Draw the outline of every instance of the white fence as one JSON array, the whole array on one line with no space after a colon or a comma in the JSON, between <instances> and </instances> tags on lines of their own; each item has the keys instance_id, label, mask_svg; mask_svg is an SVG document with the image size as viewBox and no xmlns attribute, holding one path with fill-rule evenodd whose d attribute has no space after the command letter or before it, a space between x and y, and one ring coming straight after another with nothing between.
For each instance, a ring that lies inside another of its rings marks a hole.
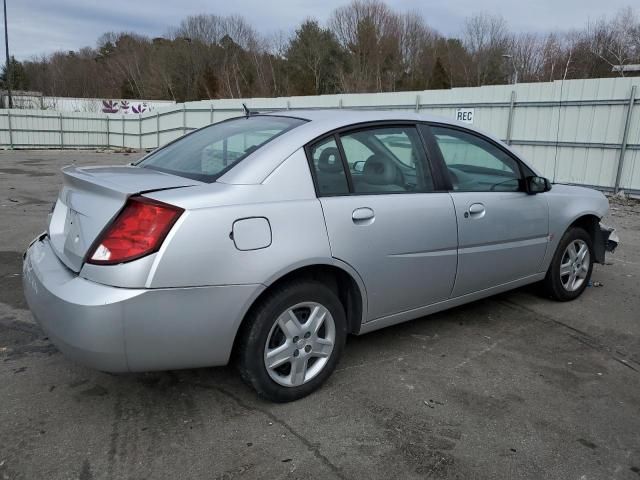
<instances>
[{"instance_id":1,"label":"white fence","mask_svg":"<svg viewBox=\"0 0 640 480\"><path fill-rule=\"evenodd\" d=\"M40 92L18 91L12 91L12 98L13 106L17 109L46 110L58 112L104 113L109 110L113 113L135 114L175 105L176 101L164 100L122 99L112 99L43 96ZM0 93L0 108L5 108L9 105L8 93L3 89ZM110 109L105 111L105 107Z\"/></svg>"},{"instance_id":2,"label":"white fence","mask_svg":"<svg viewBox=\"0 0 640 480\"><path fill-rule=\"evenodd\" d=\"M164 144L194 129L241 114L243 101L252 109L264 111L328 108L407 110L426 112L446 117L454 117L458 108L474 109L474 126L491 133L510 143L546 176L554 181L592 186L605 190L624 189L635 194L640 192L640 78L616 78L610 79L574 80L539 83L411 92L217 100L185 103L139 115L118 115L71 113L57 113L46 111L0 110L0 148L92 148L121 147L151 149Z\"/></svg>"}]
</instances>

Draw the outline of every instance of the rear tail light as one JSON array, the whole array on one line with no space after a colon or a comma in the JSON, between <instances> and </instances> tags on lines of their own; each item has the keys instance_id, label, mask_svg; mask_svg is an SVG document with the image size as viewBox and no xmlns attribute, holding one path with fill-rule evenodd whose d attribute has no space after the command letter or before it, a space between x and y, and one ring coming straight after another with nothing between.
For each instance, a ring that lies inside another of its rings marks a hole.
<instances>
[{"instance_id":1,"label":"rear tail light","mask_svg":"<svg viewBox=\"0 0 640 480\"><path fill-rule=\"evenodd\" d=\"M158 251L168 233L184 210L180 208L154 200L143 197L131 197L116 218L102 233L89 251L87 263L102 265L111 265L131 261Z\"/></svg>"}]
</instances>

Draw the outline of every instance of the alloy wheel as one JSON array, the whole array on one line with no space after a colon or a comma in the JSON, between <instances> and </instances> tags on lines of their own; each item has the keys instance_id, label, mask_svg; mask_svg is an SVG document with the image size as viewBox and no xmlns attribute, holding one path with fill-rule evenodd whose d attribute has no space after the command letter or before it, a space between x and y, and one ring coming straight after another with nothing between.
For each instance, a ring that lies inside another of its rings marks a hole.
<instances>
[{"instance_id":1,"label":"alloy wheel","mask_svg":"<svg viewBox=\"0 0 640 480\"><path fill-rule=\"evenodd\" d=\"M326 365L332 353L336 339L336 329L334 319L327 308L317 302L303 302L290 307L277 318L268 335L264 350L264 365L271 379L281 385L288 387L297 387L309 381L318 375Z\"/></svg>"},{"instance_id":2,"label":"alloy wheel","mask_svg":"<svg viewBox=\"0 0 640 480\"><path fill-rule=\"evenodd\" d=\"M563 287L566 291L573 292L579 289L585 281L590 269L590 255L588 246L584 240L576 239L570 243L566 248L561 261L559 274L561 283Z\"/></svg>"}]
</instances>

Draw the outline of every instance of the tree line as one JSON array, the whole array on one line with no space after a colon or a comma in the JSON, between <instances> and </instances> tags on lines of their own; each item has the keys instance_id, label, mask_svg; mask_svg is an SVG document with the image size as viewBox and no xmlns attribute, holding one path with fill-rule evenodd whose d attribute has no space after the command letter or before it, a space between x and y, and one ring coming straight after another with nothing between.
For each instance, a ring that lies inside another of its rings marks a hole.
<instances>
[{"instance_id":1,"label":"tree line","mask_svg":"<svg viewBox=\"0 0 640 480\"><path fill-rule=\"evenodd\" d=\"M624 8L612 17L589 22L580 30L542 34L513 32L502 16L480 13L466 18L459 35L450 37L441 34L426 22L427 11L398 13L380 0L356 0L333 11L325 26L314 19L306 19L290 34L262 35L241 16L194 15L186 18L164 36L153 38L129 32L107 32L99 38L96 47L56 53L20 62L12 58L9 79L5 67L0 78L4 87L10 82L13 89L38 91L50 96L117 98L170 99L178 102L205 99L438 89L510 83L517 70L519 82L537 82L563 79L607 77L625 75L625 71L615 71L615 65L640 64L640 21L633 7Z\"/></svg>"}]
</instances>

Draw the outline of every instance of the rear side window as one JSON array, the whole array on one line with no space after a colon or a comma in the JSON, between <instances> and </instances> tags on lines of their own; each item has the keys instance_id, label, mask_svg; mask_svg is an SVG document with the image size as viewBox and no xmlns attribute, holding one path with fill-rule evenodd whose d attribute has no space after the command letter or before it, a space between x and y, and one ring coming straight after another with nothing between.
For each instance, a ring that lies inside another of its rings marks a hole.
<instances>
[{"instance_id":1,"label":"rear side window","mask_svg":"<svg viewBox=\"0 0 640 480\"><path fill-rule=\"evenodd\" d=\"M322 195L345 195L349 193L347 178L343 166L338 147L333 136L323 140L311 147L311 155L319 193Z\"/></svg>"},{"instance_id":2,"label":"rear side window","mask_svg":"<svg viewBox=\"0 0 640 480\"><path fill-rule=\"evenodd\" d=\"M521 176L518 162L502 150L482 138L459 130L442 127L432 127L431 129L445 162L454 191L520 191Z\"/></svg>"},{"instance_id":3,"label":"rear side window","mask_svg":"<svg viewBox=\"0 0 640 480\"><path fill-rule=\"evenodd\" d=\"M212 182L243 159L273 139L305 122L305 120L287 117L269 116L265 115L234 119L211 125L186 136L150 155L137 164L139 166L198 180L208 182Z\"/></svg>"},{"instance_id":4,"label":"rear side window","mask_svg":"<svg viewBox=\"0 0 640 480\"><path fill-rule=\"evenodd\" d=\"M405 193L430 192L435 189L426 156L419 136L414 126L405 127L380 127L360 130L340 135L355 193Z\"/></svg>"}]
</instances>

